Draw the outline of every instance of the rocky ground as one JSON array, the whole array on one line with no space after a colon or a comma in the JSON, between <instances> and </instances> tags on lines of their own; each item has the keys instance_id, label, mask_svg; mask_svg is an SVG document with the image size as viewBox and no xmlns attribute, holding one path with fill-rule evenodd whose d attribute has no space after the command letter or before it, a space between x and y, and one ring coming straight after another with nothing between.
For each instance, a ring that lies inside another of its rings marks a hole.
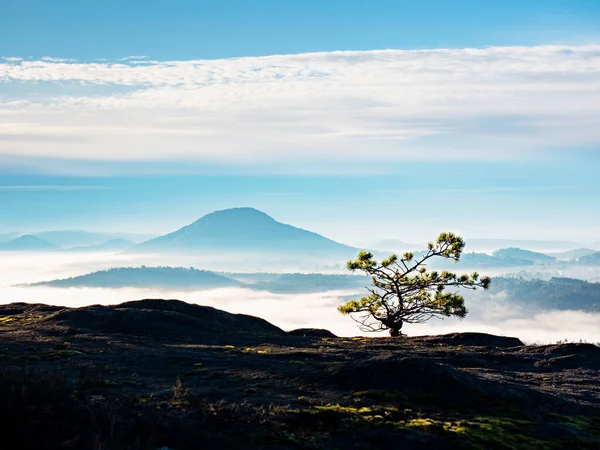
<instances>
[{"instance_id":1,"label":"rocky ground","mask_svg":"<svg viewBox=\"0 0 600 450\"><path fill-rule=\"evenodd\" d=\"M308 448L499 449L600 449L600 348L590 344L524 346L518 339L470 333L410 338L337 338L322 330L301 330L289 334L261 319L175 301L146 300L109 307L96 306L76 309L26 304L0 306L0 447L4 449L225 449L232 448L283 449Z\"/></svg>"}]
</instances>

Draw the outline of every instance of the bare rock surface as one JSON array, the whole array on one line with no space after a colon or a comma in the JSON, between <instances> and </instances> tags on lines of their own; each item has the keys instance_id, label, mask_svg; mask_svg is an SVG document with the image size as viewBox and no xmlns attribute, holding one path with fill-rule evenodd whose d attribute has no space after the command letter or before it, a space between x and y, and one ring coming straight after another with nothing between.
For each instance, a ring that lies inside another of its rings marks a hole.
<instances>
[{"instance_id":1,"label":"bare rock surface","mask_svg":"<svg viewBox=\"0 0 600 450\"><path fill-rule=\"evenodd\" d=\"M177 300L147 299L128 302L113 306L103 306L97 305L73 309L67 308L61 309L43 318L41 322L64 327L72 334L78 331L93 332L111 332L135 336L158 336L175 341L188 340L218 340L232 334L249 335L249 334L284 335L284 331L264 320L256 317L240 314L233 314L210 307L190 304Z\"/></svg>"},{"instance_id":2,"label":"bare rock surface","mask_svg":"<svg viewBox=\"0 0 600 450\"><path fill-rule=\"evenodd\" d=\"M180 450L203 448L294 449L368 449L395 448L418 449L593 449L600 448L600 385L599 348L590 344L526 346L515 338L476 333L457 333L441 336L387 338L372 337L337 338L322 330L297 330L289 334L262 319L172 300L151 299L114 305L71 308L19 303L0 306L0 434L10 449L159 449L165 447Z\"/></svg>"},{"instance_id":3,"label":"bare rock surface","mask_svg":"<svg viewBox=\"0 0 600 450\"><path fill-rule=\"evenodd\" d=\"M472 333L452 333L444 335L423 337L422 339L426 342L437 344L457 345L468 346L475 346L508 347L516 347L524 345L522 341L514 337L509 337L492 335L484 333Z\"/></svg>"}]
</instances>

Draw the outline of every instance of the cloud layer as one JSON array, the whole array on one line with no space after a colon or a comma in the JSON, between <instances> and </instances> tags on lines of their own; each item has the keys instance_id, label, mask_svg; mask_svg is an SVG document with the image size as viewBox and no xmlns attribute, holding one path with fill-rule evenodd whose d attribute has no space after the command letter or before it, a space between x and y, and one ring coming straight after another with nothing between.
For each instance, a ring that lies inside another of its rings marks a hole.
<instances>
[{"instance_id":1,"label":"cloud layer","mask_svg":"<svg viewBox=\"0 0 600 450\"><path fill-rule=\"evenodd\" d=\"M0 79L6 94L0 97L0 155L118 161L160 160L164 159L232 164L311 163L335 162L342 164L365 161L526 159L559 156L565 152L594 147L600 140L600 46L541 46L537 47L500 47L480 49L393 50L317 53L218 60L174 61L153 61L131 57L115 63L103 62L80 63L48 57L35 62L8 57L0 65Z\"/></svg>"},{"instance_id":2,"label":"cloud layer","mask_svg":"<svg viewBox=\"0 0 600 450\"><path fill-rule=\"evenodd\" d=\"M328 329L340 336L373 335L361 332L351 319L338 313L336 307L340 302L339 297L347 293L334 291L314 294L288 295L232 288L203 291L186 291L124 288L120 289L86 288L20 288L0 287L0 303L20 302L39 303L76 307L97 304L117 304L125 301L154 298L179 299L191 303L215 307L229 312L248 314L261 317L286 330L307 327ZM518 337L526 343L552 343L566 339L572 342L582 340L595 343L600 342L600 314L586 313L578 311L544 311L536 312L498 308L497 304L485 303L476 304L470 303L470 315L462 321L452 320L434 321L421 325L407 326L403 331L410 335L441 334L455 332L480 332Z\"/></svg>"},{"instance_id":3,"label":"cloud layer","mask_svg":"<svg viewBox=\"0 0 600 450\"><path fill-rule=\"evenodd\" d=\"M113 266L139 265L140 261L130 255L86 254L54 254L6 253L0 255L0 304L16 302L42 303L74 307L96 304L115 304L127 301L148 298L180 299L192 303L211 306L234 313L243 313L261 317L286 330L304 327L326 328L341 336L363 335L351 319L338 313L336 308L341 302L341 296L355 293L343 291L333 291L310 294L279 294L236 288L227 288L202 291L183 291L171 289L147 289L125 288L120 289L86 288L12 287L12 285L76 275ZM528 343L553 343L559 340L600 342L600 314L586 313L578 311L547 311L528 309L508 304L499 295L494 298L486 299L466 298L470 313L465 320L433 320L423 325L407 326L404 331L410 335L438 334L461 331L483 332L501 335L517 336Z\"/></svg>"}]
</instances>

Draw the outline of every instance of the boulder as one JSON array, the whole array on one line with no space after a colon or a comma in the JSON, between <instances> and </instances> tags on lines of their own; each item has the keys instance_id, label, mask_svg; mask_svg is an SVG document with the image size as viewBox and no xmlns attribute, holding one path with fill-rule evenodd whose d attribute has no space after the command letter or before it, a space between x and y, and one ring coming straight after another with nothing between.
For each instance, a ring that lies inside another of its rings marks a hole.
<instances>
[{"instance_id":1,"label":"boulder","mask_svg":"<svg viewBox=\"0 0 600 450\"><path fill-rule=\"evenodd\" d=\"M522 341L515 337L498 336L485 333L467 332L462 333L453 333L435 336L426 336L419 338L426 342L436 344L443 344L456 346L460 345L464 346L499 347L515 347L524 345Z\"/></svg>"},{"instance_id":2,"label":"boulder","mask_svg":"<svg viewBox=\"0 0 600 450\"><path fill-rule=\"evenodd\" d=\"M97 305L79 308L65 308L42 319L45 322L74 329L104 333L114 332L139 336L151 336L158 339L175 340L190 340L211 339L219 337L229 338L247 335L267 335L284 336L285 332L261 318L240 314L233 314L210 307L191 304L176 300L148 299L129 302L113 306L103 306Z\"/></svg>"},{"instance_id":3,"label":"boulder","mask_svg":"<svg viewBox=\"0 0 600 450\"><path fill-rule=\"evenodd\" d=\"M295 336L311 337L328 338L337 338L337 336L328 330L324 329L310 328L299 328L301 329L296 329L288 332L288 334Z\"/></svg>"}]
</instances>

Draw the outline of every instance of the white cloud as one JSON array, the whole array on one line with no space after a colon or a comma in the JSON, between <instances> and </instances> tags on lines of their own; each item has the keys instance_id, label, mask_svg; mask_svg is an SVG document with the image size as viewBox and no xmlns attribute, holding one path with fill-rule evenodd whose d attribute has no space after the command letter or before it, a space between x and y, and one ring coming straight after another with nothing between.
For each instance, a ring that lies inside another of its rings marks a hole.
<instances>
[{"instance_id":1,"label":"white cloud","mask_svg":"<svg viewBox=\"0 0 600 450\"><path fill-rule=\"evenodd\" d=\"M67 62L75 62L76 60L77 59L63 58L59 58L47 56L41 58L40 57L41 61L56 63Z\"/></svg>"},{"instance_id":2,"label":"white cloud","mask_svg":"<svg viewBox=\"0 0 600 450\"><path fill-rule=\"evenodd\" d=\"M149 57L147 56L126 56L128 57L121 58L120 61L135 60L139 60L146 59Z\"/></svg>"},{"instance_id":3,"label":"white cloud","mask_svg":"<svg viewBox=\"0 0 600 450\"><path fill-rule=\"evenodd\" d=\"M481 49L393 50L317 53L217 60L167 61L138 61L79 63L48 61L9 61L0 64L0 79L9 95L0 101L3 124L0 130L0 154L101 160L146 160L175 159L242 164L335 162L341 165L349 162L456 159L485 160L550 157L559 151L596 146L600 139L600 46L578 46L500 47ZM11 94L11 85L18 82L37 94L38 85L51 83L40 95ZM75 90L73 83L84 85Z\"/></svg>"},{"instance_id":4,"label":"white cloud","mask_svg":"<svg viewBox=\"0 0 600 450\"><path fill-rule=\"evenodd\" d=\"M328 329L340 336L374 335L360 331L351 319L338 313L336 308L340 301L339 296L347 293L334 291L311 294L278 294L235 288L226 288L203 291L180 291L172 289L158 289L124 288L118 289L96 288L50 288L44 287L28 288L0 287L0 303L18 302L41 303L63 306L77 307L95 304L114 304L146 298L180 299L190 303L210 306L230 312L248 314L260 317L286 330L308 327ZM498 311L493 304L480 305L463 320L434 320L422 325L407 326L403 331L410 335L444 334L454 332L478 332L517 337L527 343L554 343L559 340L600 342L600 314L586 313L579 311L555 311L534 313L512 310Z\"/></svg>"}]
</instances>

